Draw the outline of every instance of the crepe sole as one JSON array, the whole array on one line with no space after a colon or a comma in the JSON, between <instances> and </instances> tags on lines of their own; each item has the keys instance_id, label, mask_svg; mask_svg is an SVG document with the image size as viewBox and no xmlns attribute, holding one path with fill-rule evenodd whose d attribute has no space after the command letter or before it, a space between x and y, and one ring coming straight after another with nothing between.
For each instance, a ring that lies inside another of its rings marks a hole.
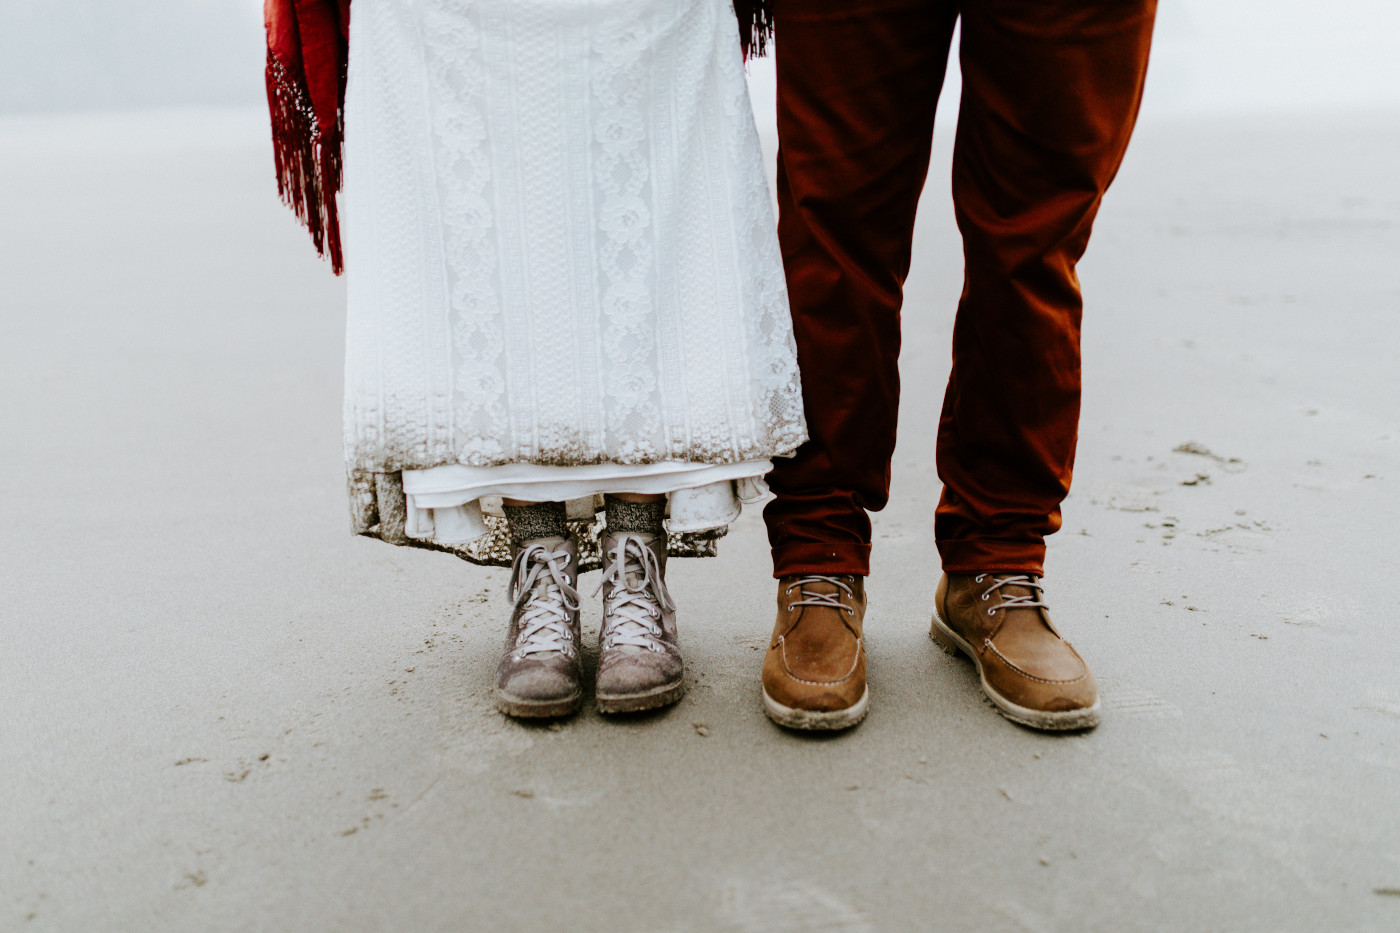
<instances>
[{"instance_id":1,"label":"crepe sole","mask_svg":"<svg viewBox=\"0 0 1400 933\"><path fill-rule=\"evenodd\" d=\"M868 709L869 692L867 687L857 702L849 708L829 711L812 711L792 708L779 703L763 691L763 701L765 714L776 723L787 728L811 731L826 731L846 729L856 725L866 716Z\"/></svg>"}]
</instances>

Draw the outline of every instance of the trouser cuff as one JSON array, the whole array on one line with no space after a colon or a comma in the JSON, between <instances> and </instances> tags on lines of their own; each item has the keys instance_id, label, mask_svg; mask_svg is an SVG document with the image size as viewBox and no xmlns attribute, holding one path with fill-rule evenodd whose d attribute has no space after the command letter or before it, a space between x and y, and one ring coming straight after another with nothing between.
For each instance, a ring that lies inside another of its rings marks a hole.
<instances>
[{"instance_id":1,"label":"trouser cuff","mask_svg":"<svg viewBox=\"0 0 1400 933\"><path fill-rule=\"evenodd\" d=\"M994 571L1022 573L1043 577L1044 571L1045 545L1040 543L1011 540L979 539L962 539L951 541L937 541L944 572L962 574Z\"/></svg>"},{"instance_id":2,"label":"trouser cuff","mask_svg":"<svg viewBox=\"0 0 1400 933\"><path fill-rule=\"evenodd\" d=\"M870 546L852 543L834 544L811 542L795 542L772 550L775 578L804 574L869 576Z\"/></svg>"}]
</instances>

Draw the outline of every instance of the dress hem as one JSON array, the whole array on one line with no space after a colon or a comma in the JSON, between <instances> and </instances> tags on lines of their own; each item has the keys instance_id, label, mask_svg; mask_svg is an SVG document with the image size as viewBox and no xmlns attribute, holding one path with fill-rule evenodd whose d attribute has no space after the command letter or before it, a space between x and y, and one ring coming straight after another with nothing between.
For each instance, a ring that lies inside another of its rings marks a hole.
<instances>
[{"instance_id":1,"label":"dress hem","mask_svg":"<svg viewBox=\"0 0 1400 933\"><path fill-rule=\"evenodd\" d=\"M482 533L469 540L449 541L421 534L422 529L411 529L409 496L405 494L402 473L352 473L348 479L352 532L396 545L450 553L469 562L484 566L510 567L514 556L508 523L503 516L479 512ZM727 534L729 524L739 517L743 504L755 504L768 494L766 484L759 477L749 477L700 487L700 494L716 500L723 491L714 487L727 486L732 509L710 527L668 528L667 552L669 557L712 557L718 554L718 540ZM602 494L573 502L568 523L569 533L578 540L580 572L601 567L601 543L607 529L601 515ZM667 507L677 504L674 495Z\"/></svg>"}]
</instances>

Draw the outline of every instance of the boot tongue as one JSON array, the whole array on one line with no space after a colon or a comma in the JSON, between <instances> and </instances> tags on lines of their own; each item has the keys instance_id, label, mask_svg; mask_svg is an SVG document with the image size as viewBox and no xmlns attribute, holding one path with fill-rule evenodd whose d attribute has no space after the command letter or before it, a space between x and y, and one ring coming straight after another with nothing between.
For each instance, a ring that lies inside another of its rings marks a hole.
<instances>
[{"instance_id":1,"label":"boot tongue","mask_svg":"<svg viewBox=\"0 0 1400 933\"><path fill-rule=\"evenodd\" d=\"M996 613L1006 616L993 637L996 649L1005 659L1022 670L1043 678L1068 681L1081 676L1085 670L1083 663L1062 638L1051 621L1049 611L1042 606L1027 606L1007 605L1004 600L1009 596L1030 596L1032 602L1044 602L1043 593L1023 584L1009 583L998 589L1004 599ZM1047 638L1047 632L1054 638Z\"/></svg>"},{"instance_id":2,"label":"boot tongue","mask_svg":"<svg viewBox=\"0 0 1400 933\"><path fill-rule=\"evenodd\" d=\"M1016 583L1010 583L1000 587L998 591L1004 600L1008 597L1015 597L1024 596L1029 597L1033 601L1038 601L1038 595L1036 590L1024 584Z\"/></svg>"},{"instance_id":3,"label":"boot tongue","mask_svg":"<svg viewBox=\"0 0 1400 933\"><path fill-rule=\"evenodd\" d=\"M647 581L643 563L643 555L637 553L637 545L628 544L623 554L625 571L623 577L623 582L626 587L633 590L641 590ZM628 533L630 537L638 538L641 547L649 548L655 539L655 535L643 533Z\"/></svg>"},{"instance_id":4,"label":"boot tongue","mask_svg":"<svg viewBox=\"0 0 1400 933\"><path fill-rule=\"evenodd\" d=\"M843 576L832 579L811 580L802 584L799 591L805 596L817 596L832 597L843 606L849 605L852 601L857 599L857 591L852 578Z\"/></svg>"},{"instance_id":5,"label":"boot tongue","mask_svg":"<svg viewBox=\"0 0 1400 933\"><path fill-rule=\"evenodd\" d=\"M1017 605L1015 601L1008 604L1008 597L1027 597L1030 602L1043 602L1043 595L1038 589L1022 583L1008 583L1001 586L997 591L1001 598L1001 605L997 612L1008 616L1001 628L1006 628L1007 622L1018 628L1038 626L1046 628L1057 635L1058 633L1048 621L1048 613L1040 606L1029 606Z\"/></svg>"}]
</instances>

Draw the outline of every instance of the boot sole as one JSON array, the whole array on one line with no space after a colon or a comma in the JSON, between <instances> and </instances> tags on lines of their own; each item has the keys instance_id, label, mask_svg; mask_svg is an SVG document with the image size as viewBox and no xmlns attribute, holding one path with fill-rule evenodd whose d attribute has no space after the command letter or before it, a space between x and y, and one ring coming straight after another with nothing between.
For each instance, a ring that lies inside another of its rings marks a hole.
<instances>
[{"instance_id":1,"label":"boot sole","mask_svg":"<svg viewBox=\"0 0 1400 933\"><path fill-rule=\"evenodd\" d=\"M598 711L603 714L610 714L639 712L669 706L679 701L687 691L684 681L673 685L668 685L645 692L625 694L597 694L595 698Z\"/></svg>"},{"instance_id":2,"label":"boot sole","mask_svg":"<svg viewBox=\"0 0 1400 933\"><path fill-rule=\"evenodd\" d=\"M763 694L764 711L773 722L786 728L805 731L834 731L853 727L864 719L868 711L869 692L867 686L858 701L846 709L826 711L814 711L791 708L776 701L764 689Z\"/></svg>"},{"instance_id":3,"label":"boot sole","mask_svg":"<svg viewBox=\"0 0 1400 933\"><path fill-rule=\"evenodd\" d=\"M539 701L514 697L498 689L496 696L496 708L502 713L514 718L531 719L557 718L574 714L580 708L582 697L581 691L573 696L560 700Z\"/></svg>"},{"instance_id":4,"label":"boot sole","mask_svg":"<svg viewBox=\"0 0 1400 933\"><path fill-rule=\"evenodd\" d=\"M964 656L975 665L983 693L1002 716L1015 723L1041 731L1077 731L1091 729L1100 724L1100 703L1097 698L1092 707L1077 710L1059 711L1044 711L1020 706L999 693L987 682L980 659L970 644L946 625L935 608L929 637L945 652L955 657Z\"/></svg>"}]
</instances>

